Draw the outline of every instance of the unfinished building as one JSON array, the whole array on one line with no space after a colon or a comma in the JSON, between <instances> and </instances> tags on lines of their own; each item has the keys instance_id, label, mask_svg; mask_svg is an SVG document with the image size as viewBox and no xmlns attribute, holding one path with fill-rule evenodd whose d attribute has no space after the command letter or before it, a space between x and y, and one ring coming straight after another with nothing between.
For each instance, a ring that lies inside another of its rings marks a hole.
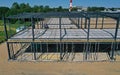
<instances>
[{"instance_id":1,"label":"unfinished building","mask_svg":"<svg viewBox=\"0 0 120 75\"><path fill-rule=\"evenodd\" d=\"M91 12L50 12L48 13L24 13L16 15L11 16L4 18L4 25L6 36L7 41L8 55L10 60L25 61L71 61L69 62L76 61L77 62L82 61L106 61L115 60L116 51L120 50L120 29L119 25L120 17L120 13ZM28 24L25 22L29 22L32 23L28 26L22 29L18 32L15 34L10 33L13 28L10 21L12 21L13 20L20 20L24 21L24 25Z\"/></svg>"}]
</instances>

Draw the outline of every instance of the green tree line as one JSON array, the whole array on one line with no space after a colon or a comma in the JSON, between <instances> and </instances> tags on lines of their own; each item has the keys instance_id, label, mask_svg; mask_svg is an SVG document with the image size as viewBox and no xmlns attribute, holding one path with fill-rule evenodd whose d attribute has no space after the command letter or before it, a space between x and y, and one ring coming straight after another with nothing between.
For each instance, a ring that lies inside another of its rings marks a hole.
<instances>
[{"instance_id":1,"label":"green tree line","mask_svg":"<svg viewBox=\"0 0 120 75\"><path fill-rule=\"evenodd\" d=\"M97 12L102 11L103 11L107 8L103 7L89 7L88 6L87 11L99 11Z\"/></svg>"},{"instance_id":2,"label":"green tree line","mask_svg":"<svg viewBox=\"0 0 120 75\"><path fill-rule=\"evenodd\" d=\"M41 6L36 5L32 7L28 4L30 3L23 3L19 4L16 2L14 2L10 8L8 7L0 7L0 18L1 20L3 16L6 16L13 15L25 12L55 12L68 11L68 9L66 8L62 8L62 6L61 6L54 8L50 8L47 4L46 6L40 5Z\"/></svg>"},{"instance_id":3,"label":"green tree line","mask_svg":"<svg viewBox=\"0 0 120 75\"><path fill-rule=\"evenodd\" d=\"M61 6L54 8L50 8L47 4L46 6L40 5L41 6L36 5L32 7L32 6L29 5L29 3L20 3L20 4L16 2L14 2L10 8L8 7L0 7L0 18L1 20L3 16L6 16L13 15L25 12L59 12L63 11L61 12L67 11L70 9L68 8L64 8ZM103 11L107 8L104 7L88 7L87 11ZM72 11L77 11L77 8L73 7ZM117 9L115 8L108 8L113 11Z\"/></svg>"}]
</instances>

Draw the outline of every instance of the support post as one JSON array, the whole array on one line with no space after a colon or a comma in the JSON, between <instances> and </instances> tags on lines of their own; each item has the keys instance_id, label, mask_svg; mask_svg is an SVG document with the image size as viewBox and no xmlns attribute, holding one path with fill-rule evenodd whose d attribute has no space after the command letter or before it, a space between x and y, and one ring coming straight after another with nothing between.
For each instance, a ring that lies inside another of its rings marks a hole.
<instances>
[{"instance_id":1,"label":"support post","mask_svg":"<svg viewBox=\"0 0 120 75\"><path fill-rule=\"evenodd\" d=\"M36 51L34 42L31 42L32 48L31 46L32 50L33 52L34 50L34 60L36 60Z\"/></svg>"},{"instance_id":2,"label":"support post","mask_svg":"<svg viewBox=\"0 0 120 75\"><path fill-rule=\"evenodd\" d=\"M120 19L120 15L119 18L118 17L117 22L115 32L115 39L114 37L115 41L117 38L119 25Z\"/></svg>"},{"instance_id":3,"label":"support post","mask_svg":"<svg viewBox=\"0 0 120 75\"><path fill-rule=\"evenodd\" d=\"M3 16L4 26L4 30L6 38L6 42L8 40L8 36L6 24L6 20Z\"/></svg>"},{"instance_id":4,"label":"support post","mask_svg":"<svg viewBox=\"0 0 120 75\"><path fill-rule=\"evenodd\" d=\"M62 47L61 46L62 36L61 23L61 17L59 17L59 23L60 35L60 60L62 60Z\"/></svg>"},{"instance_id":5,"label":"support post","mask_svg":"<svg viewBox=\"0 0 120 75\"><path fill-rule=\"evenodd\" d=\"M32 42L33 40L32 45L32 51L34 51L34 60L36 60L36 49L34 47L34 20L35 19L31 18L32 28Z\"/></svg>"},{"instance_id":6,"label":"support post","mask_svg":"<svg viewBox=\"0 0 120 75\"><path fill-rule=\"evenodd\" d=\"M88 28L87 39L89 42L89 38L90 28L90 17L88 20Z\"/></svg>"},{"instance_id":7,"label":"support post","mask_svg":"<svg viewBox=\"0 0 120 75\"><path fill-rule=\"evenodd\" d=\"M80 24L79 19L78 17L78 30L80 28Z\"/></svg>"},{"instance_id":8,"label":"support post","mask_svg":"<svg viewBox=\"0 0 120 75\"><path fill-rule=\"evenodd\" d=\"M37 24L36 28L39 29L38 17L37 19Z\"/></svg>"},{"instance_id":9,"label":"support post","mask_svg":"<svg viewBox=\"0 0 120 75\"><path fill-rule=\"evenodd\" d=\"M110 56L111 60L114 60L114 51L116 48L116 42L113 42L112 47L111 58Z\"/></svg>"},{"instance_id":10,"label":"support post","mask_svg":"<svg viewBox=\"0 0 120 75\"><path fill-rule=\"evenodd\" d=\"M12 33L11 32L10 21L8 18L8 30L9 34L8 37L11 37Z\"/></svg>"},{"instance_id":11,"label":"support post","mask_svg":"<svg viewBox=\"0 0 120 75\"><path fill-rule=\"evenodd\" d=\"M44 27L43 24L43 20L42 23L42 29Z\"/></svg>"},{"instance_id":12,"label":"support post","mask_svg":"<svg viewBox=\"0 0 120 75\"><path fill-rule=\"evenodd\" d=\"M87 18L85 18L85 27L83 28L87 28Z\"/></svg>"},{"instance_id":13,"label":"support post","mask_svg":"<svg viewBox=\"0 0 120 75\"><path fill-rule=\"evenodd\" d=\"M81 16L81 18L81 29L82 27L83 20Z\"/></svg>"},{"instance_id":14,"label":"support post","mask_svg":"<svg viewBox=\"0 0 120 75\"><path fill-rule=\"evenodd\" d=\"M120 18L120 14L119 17L117 20L117 22L115 32L114 43L113 42L112 52L111 59L114 60L114 52L116 49L116 43L118 32L119 24Z\"/></svg>"},{"instance_id":15,"label":"support post","mask_svg":"<svg viewBox=\"0 0 120 75\"><path fill-rule=\"evenodd\" d=\"M14 51L13 43L11 43L11 48L12 52L11 50L12 55L12 59L15 60Z\"/></svg>"},{"instance_id":16,"label":"support post","mask_svg":"<svg viewBox=\"0 0 120 75\"><path fill-rule=\"evenodd\" d=\"M88 58L88 52L89 46L89 42L87 42L86 48L85 59L86 61Z\"/></svg>"},{"instance_id":17,"label":"support post","mask_svg":"<svg viewBox=\"0 0 120 75\"><path fill-rule=\"evenodd\" d=\"M42 48L42 42L40 42L40 49L41 55L43 53ZM42 61L42 56L40 58Z\"/></svg>"},{"instance_id":18,"label":"support post","mask_svg":"<svg viewBox=\"0 0 120 75\"><path fill-rule=\"evenodd\" d=\"M102 30L104 26L104 17L102 17Z\"/></svg>"},{"instance_id":19,"label":"support post","mask_svg":"<svg viewBox=\"0 0 120 75\"><path fill-rule=\"evenodd\" d=\"M42 28L41 24L41 20L39 19L38 18L39 28L40 30Z\"/></svg>"},{"instance_id":20,"label":"support post","mask_svg":"<svg viewBox=\"0 0 120 75\"><path fill-rule=\"evenodd\" d=\"M34 42L34 20L35 19L31 18L32 28L32 39Z\"/></svg>"},{"instance_id":21,"label":"support post","mask_svg":"<svg viewBox=\"0 0 120 75\"><path fill-rule=\"evenodd\" d=\"M98 26L98 13L96 16L96 24L95 28L99 27Z\"/></svg>"},{"instance_id":22,"label":"support post","mask_svg":"<svg viewBox=\"0 0 120 75\"><path fill-rule=\"evenodd\" d=\"M89 39L90 27L90 17L88 20L88 26L87 39L87 43L86 50L86 54L85 59L87 60L88 59L88 55L89 45Z\"/></svg>"},{"instance_id":23,"label":"support post","mask_svg":"<svg viewBox=\"0 0 120 75\"><path fill-rule=\"evenodd\" d=\"M12 59L10 52L11 54L9 44L10 43L6 42L7 46L8 54L8 59Z\"/></svg>"},{"instance_id":24,"label":"support post","mask_svg":"<svg viewBox=\"0 0 120 75\"><path fill-rule=\"evenodd\" d=\"M6 20L4 16L3 18L4 24L4 29L6 40L7 41L8 40L8 36L6 24ZM8 53L8 59L12 59L10 53L10 49L8 41L7 43L6 41Z\"/></svg>"}]
</instances>

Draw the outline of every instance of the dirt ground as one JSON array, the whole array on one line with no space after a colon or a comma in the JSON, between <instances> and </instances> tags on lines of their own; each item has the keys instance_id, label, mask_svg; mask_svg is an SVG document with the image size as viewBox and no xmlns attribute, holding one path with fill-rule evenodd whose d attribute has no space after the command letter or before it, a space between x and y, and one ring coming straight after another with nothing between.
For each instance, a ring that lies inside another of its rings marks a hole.
<instances>
[{"instance_id":1,"label":"dirt ground","mask_svg":"<svg viewBox=\"0 0 120 75\"><path fill-rule=\"evenodd\" d=\"M6 44L4 43L0 45L0 75L120 75L120 62L15 62L14 60L14 62L6 60L8 59L7 52Z\"/></svg>"}]
</instances>

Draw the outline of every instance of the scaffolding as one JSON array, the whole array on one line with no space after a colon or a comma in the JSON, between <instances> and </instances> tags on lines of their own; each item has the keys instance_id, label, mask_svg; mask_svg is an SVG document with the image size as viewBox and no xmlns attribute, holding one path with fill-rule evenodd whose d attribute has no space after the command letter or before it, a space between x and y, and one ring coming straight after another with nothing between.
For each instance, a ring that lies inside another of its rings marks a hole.
<instances>
[{"instance_id":1,"label":"scaffolding","mask_svg":"<svg viewBox=\"0 0 120 75\"><path fill-rule=\"evenodd\" d=\"M27 61L70 61L68 62L77 61L75 62L84 61L108 61L115 60L115 51L116 51L120 50L120 28L119 24L120 20L120 13L99 12L98 12L51 12L47 13L24 13L7 17L3 19L4 21L4 28L6 36L8 52L8 55L10 60ZM22 20L25 22L32 22L29 26L14 34L11 33L12 26L9 22L13 20Z\"/></svg>"}]
</instances>

